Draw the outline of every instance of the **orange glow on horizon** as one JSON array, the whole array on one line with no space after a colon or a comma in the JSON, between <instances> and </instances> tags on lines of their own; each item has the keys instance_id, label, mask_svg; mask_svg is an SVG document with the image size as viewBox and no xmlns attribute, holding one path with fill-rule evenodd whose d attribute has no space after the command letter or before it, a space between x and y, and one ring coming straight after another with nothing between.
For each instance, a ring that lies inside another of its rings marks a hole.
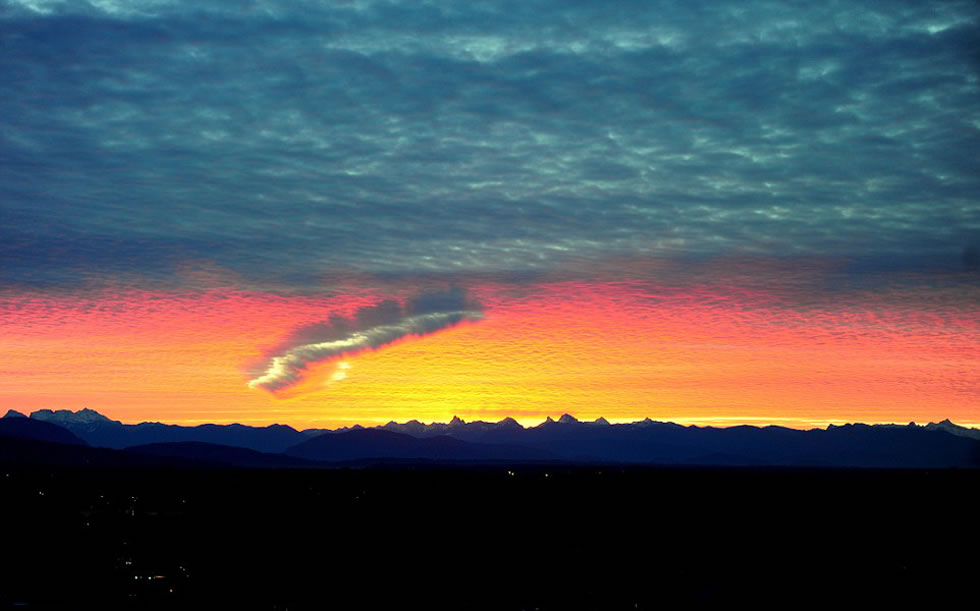
<instances>
[{"instance_id":1,"label":"orange glow on horizon","mask_svg":"<svg viewBox=\"0 0 980 611\"><path fill-rule=\"evenodd\" d=\"M125 422L289 424L297 428L323 428L399 421L498 420L509 416L528 426L567 412L584 421L602 416L614 423L650 419L702 425L775 424L805 428L843 422L926 422L948 418L962 425L980 426L980 317L975 294L938 297L895 289L850 294L835 302L821 302L796 295L707 283L667 287L644 281L594 282L556 281L523 287L487 282L471 286L471 292L485 307L486 318L341 359L311 366L301 384L273 394L245 386L251 371L295 328L339 314L346 316L385 297L380 291L330 297L282 296L216 289L195 294L132 291L110 295L59 298L37 295L2 300L0 406L21 411L91 408Z\"/></svg>"}]
</instances>

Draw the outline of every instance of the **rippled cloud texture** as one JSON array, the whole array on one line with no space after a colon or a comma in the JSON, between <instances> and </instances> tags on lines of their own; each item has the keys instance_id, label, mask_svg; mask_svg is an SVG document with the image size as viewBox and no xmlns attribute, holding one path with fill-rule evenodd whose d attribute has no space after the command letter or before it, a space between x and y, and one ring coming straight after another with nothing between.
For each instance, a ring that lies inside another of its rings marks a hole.
<instances>
[{"instance_id":1,"label":"rippled cloud texture","mask_svg":"<svg viewBox=\"0 0 980 611\"><path fill-rule=\"evenodd\" d=\"M301 2L26 1L0 3L0 35L4 43L0 196L4 210L0 240L6 283L68 283L109 274L168 276L185 260L206 258L256 281L304 282L338 270L379 273L541 270L572 261L633 253L664 256L825 254L953 263L978 238L980 178L978 10L974 2L803 3L750 1L726 2Z\"/></svg>"},{"instance_id":2,"label":"rippled cloud texture","mask_svg":"<svg viewBox=\"0 0 980 611\"><path fill-rule=\"evenodd\" d=\"M798 422L936 420L949 416L980 424L980 344L973 321L980 318L980 9L975 1L779 2L764 0L575 2L554 0L474 2L376 1L0 0L0 362L0 406L24 410L92 407L122 419L323 423L518 416L527 421L572 410L576 415ZM321 365L353 354L344 382L283 401L276 397L325 375ZM421 307L413 299L459 290L481 304Z\"/></svg>"}]
</instances>

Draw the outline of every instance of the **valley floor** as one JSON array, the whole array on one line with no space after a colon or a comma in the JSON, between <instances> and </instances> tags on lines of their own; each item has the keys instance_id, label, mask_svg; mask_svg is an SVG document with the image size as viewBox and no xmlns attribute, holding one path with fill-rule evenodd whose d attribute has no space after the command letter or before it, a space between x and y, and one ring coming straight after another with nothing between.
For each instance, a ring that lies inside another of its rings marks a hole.
<instances>
[{"instance_id":1,"label":"valley floor","mask_svg":"<svg viewBox=\"0 0 980 611\"><path fill-rule=\"evenodd\" d=\"M181 608L235 602L230 608L289 609L317 608L588 609L652 609L666 604L733 601L792 606L845 602L954 603L969 593L980 570L980 536L972 494L980 483L979 470L917 470L679 469L548 466L441 468L407 465L383 468L320 470L174 469L163 468L101 469L0 466L0 520L3 530L0 606L25 608L133 607Z\"/></svg>"}]
</instances>

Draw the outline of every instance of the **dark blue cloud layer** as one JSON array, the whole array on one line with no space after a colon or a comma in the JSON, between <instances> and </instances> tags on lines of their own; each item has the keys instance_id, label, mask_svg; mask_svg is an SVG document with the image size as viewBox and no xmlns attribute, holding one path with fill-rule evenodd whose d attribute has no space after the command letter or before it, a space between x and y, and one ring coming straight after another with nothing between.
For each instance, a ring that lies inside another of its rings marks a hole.
<instances>
[{"instance_id":1,"label":"dark blue cloud layer","mask_svg":"<svg viewBox=\"0 0 980 611\"><path fill-rule=\"evenodd\" d=\"M401 274L540 271L612 256L819 255L957 261L980 232L980 14L974 2L802 3L772 2L457 2L253 3L131 2L64 3L34 0L1 3L0 122L0 283L59 283L119 273L161 279L185 262L206 259L256 280L326 278L335 270Z\"/></svg>"}]
</instances>

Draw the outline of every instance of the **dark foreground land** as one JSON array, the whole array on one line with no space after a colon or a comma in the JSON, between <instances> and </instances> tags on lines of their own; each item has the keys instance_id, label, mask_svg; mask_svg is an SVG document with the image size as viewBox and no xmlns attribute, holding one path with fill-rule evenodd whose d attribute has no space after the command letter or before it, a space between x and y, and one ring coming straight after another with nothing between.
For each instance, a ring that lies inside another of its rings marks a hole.
<instances>
[{"instance_id":1,"label":"dark foreground land","mask_svg":"<svg viewBox=\"0 0 980 611\"><path fill-rule=\"evenodd\" d=\"M980 512L972 498L980 483L980 470L773 470L535 466L434 467L401 465L351 469L96 468L0 466L2 553L0 608L190 607L282 609L324 608L577 609L649 609L688 603L740 601L792 607L856 602L973 608L980 565Z\"/></svg>"}]
</instances>

